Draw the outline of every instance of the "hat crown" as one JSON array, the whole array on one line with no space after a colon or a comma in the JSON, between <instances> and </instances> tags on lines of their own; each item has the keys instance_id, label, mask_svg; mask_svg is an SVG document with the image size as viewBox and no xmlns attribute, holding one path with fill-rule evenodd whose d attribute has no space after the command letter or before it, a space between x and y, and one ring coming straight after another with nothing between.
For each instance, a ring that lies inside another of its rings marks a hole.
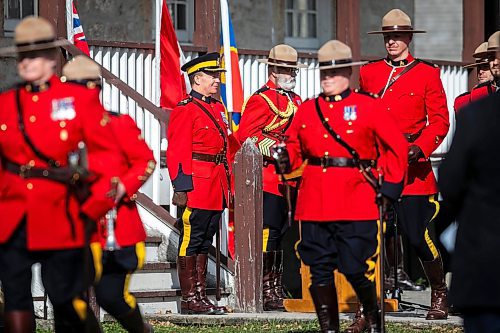
<instances>
[{"instance_id":1,"label":"hat crown","mask_svg":"<svg viewBox=\"0 0 500 333\"><path fill-rule=\"evenodd\" d=\"M298 60L298 54L296 50L292 47L288 45L284 44L280 44L275 46L270 50L269 55L269 59L272 59L277 61L290 62L297 62Z\"/></svg>"},{"instance_id":2,"label":"hat crown","mask_svg":"<svg viewBox=\"0 0 500 333\"><path fill-rule=\"evenodd\" d=\"M482 53L482 52L486 52L488 47L488 42L484 42L480 44L475 50L473 54Z\"/></svg>"},{"instance_id":3,"label":"hat crown","mask_svg":"<svg viewBox=\"0 0 500 333\"><path fill-rule=\"evenodd\" d=\"M45 19L40 17L29 16L25 18L16 26L14 39L16 44L34 43L38 42L43 41L55 40L56 36L55 31L53 27L50 22Z\"/></svg>"},{"instance_id":4,"label":"hat crown","mask_svg":"<svg viewBox=\"0 0 500 333\"><path fill-rule=\"evenodd\" d=\"M500 31L497 31L491 35L488 40L487 45L487 50L491 50L494 51L499 49L500 47Z\"/></svg>"},{"instance_id":5,"label":"hat crown","mask_svg":"<svg viewBox=\"0 0 500 333\"><path fill-rule=\"evenodd\" d=\"M404 26L407 26L412 27L412 23L410 17L403 11L399 9L393 9L387 13L382 19L382 27Z\"/></svg>"},{"instance_id":6,"label":"hat crown","mask_svg":"<svg viewBox=\"0 0 500 333\"><path fill-rule=\"evenodd\" d=\"M318 60L321 64L321 62L325 62L345 60L352 59L352 52L350 47L343 43L337 40L330 40L321 47L318 52Z\"/></svg>"},{"instance_id":7,"label":"hat crown","mask_svg":"<svg viewBox=\"0 0 500 333\"><path fill-rule=\"evenodd\" d=\"M72 61L67 63L63 68L62 72L63 76L65 76L67 80L90 80L99 79L101 75L101 70L99 65L95 62L86 56L78 55Z\"/></svg>"}]
</instances>

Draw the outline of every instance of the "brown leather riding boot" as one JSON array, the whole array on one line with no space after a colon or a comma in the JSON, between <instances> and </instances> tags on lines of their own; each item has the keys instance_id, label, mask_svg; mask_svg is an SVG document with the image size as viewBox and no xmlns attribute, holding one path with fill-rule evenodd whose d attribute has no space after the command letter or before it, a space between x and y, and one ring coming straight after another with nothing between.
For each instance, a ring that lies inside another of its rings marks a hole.
<instances>
[{"instance_id":1,"label":"brown leather riding boot","mask_svg":"<svg viewBox=\"0 0 500 333\"><path fill-rule=\"evenodd\" d=\"M205 304L209 308L213 309L213 314L225 314L227 311L225 307L221 306L215 306L209 299L206 294L206 280L208 261L208 254L198 254L196 257L196 262L197 280L196 289L198 300Z\"/></svg>"},{"instance_id":2,"label":"brown leather riding boot","mask_svg":"<svg viewBox=\"0 0 500 333\"><path fill-rule=\"evenodd\" d=\"M441 256L432 261L422 261L423 267L431 287L431 308L427 314L426 319L429 320L444 320L448 318L447 295L447 286L446 286Z\"/></svg>"},{"instance_id":3,"label":"brown leather riding boot","mask_svg":"<svg viewBox=\"0 0 500 333\"><path fill-rule=\"evenodd\" d=\"M283 251L281 250L279 251L275 251L274 254L273 277L274 290L274 294L276 298L280 310L284 310L283 300L286 296L283 291L282 281L283 269Z\"/></svg>"},{"instance_id":4,"label":"brown leather riding boot","mask_svg":"<svg viewBox=\"0 0 500 333\"><path fill-rule=\"evenodd\" d=\"M345 333L358 333L365 332L367 329L367 321L365 316L363 313L362 305L358 303L358 308L355 315L353 323L346 329Z\"/></svg>"},{"instance_id":5,"label":"brown leather riding boot","mask_svg":"<svg viewBox=\"0 0 500 333\"><path fill-rule=\"evenodd\" d=\"M178 256L178 272L182 295L181 306L181 314L213 314L214 310L206 305L201 301L198 298L196 290L197 277L196 266L196 255L191 256Z\"/></svg>"},{"instance_id":6,"label":"brown leather riding boot","mask_svg":"<svg viewBox=\"0 0 500 333\"><path fill-rule=\"evenodd\" d=\"M4 317L5 333L34 333L34 315L32 311L9 311L4 313Z\"/></svg>"},{"instance_id":7,"label":"brown leather riding boot","mask_svg":"<svg viewBox=\"0 0 500 333\"><path fill-rule=\"evenodd\" d=\"M314 303L320 326L322 333L336 333L340 332L339 325L339 318L337 296L335 285L331 284L326 285L311 285L309 289Z\"/></svg>"},{"instance_id":8,"label":"brown leather riding boot","mask_svg":"<svg viewBox=\"0 0 500 333\"><path fill-rule=\"evenodd\" d=\"M381 331L381 313L378 309L364 314L364 315L366 319L367 332L372 333L380 333Z\"/></svg>"},{"instance_id":9,"label":"brown leather riding boot","mask_svg":"<svg viewBox=\"0 0 500 333\"><path fill-rule=\"evenodd\" d=\"M263 307L264 311L278 311L282 310L282 304L280 305L279 301L274 292L274 279L273 275L274 267L274 260L275 256L274 252L263 252Z\"/></svg>"}]
</instances>

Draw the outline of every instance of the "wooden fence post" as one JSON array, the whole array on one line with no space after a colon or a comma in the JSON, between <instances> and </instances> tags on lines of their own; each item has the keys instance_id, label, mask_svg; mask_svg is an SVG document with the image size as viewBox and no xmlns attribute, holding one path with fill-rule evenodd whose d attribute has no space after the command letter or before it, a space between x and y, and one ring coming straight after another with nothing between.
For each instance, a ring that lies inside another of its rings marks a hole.
<instances>
[{"instance_id":1,"label":"wooden fence post","mask_svg":"<svg viewBox=\"0 0 500 333\"><path fill-rule=\"evenodd\" d=\"M236 155L234 165L235 189L235 286L236 310L240 312L253 313L259 313L263 311L262 300L262 239L263 217L262 167L263 163L262 155L251 140L247 139L240 150Z\"/></svg>"}]
</instances>

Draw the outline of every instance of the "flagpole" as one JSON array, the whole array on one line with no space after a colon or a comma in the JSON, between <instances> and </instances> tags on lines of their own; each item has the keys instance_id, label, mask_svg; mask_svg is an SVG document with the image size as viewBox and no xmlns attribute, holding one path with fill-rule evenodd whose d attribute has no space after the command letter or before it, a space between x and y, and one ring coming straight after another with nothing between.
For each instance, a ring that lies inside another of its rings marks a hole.
<instances>
[{"instance_id":1,"label":"flagpole","mask_svg":"<svg viewBox=\"0 0 500 333\"><path fill-rule=\"evenodd\" d=\"M67 35L67 39L72 43L74 43L73 32L73 0L66 0L66 17Z\"/></svg>"},{"instance_id":2,"label":"flagpole","mask_svg":"<svg viewBox=\"0 0 500 333\"><path fill-rule=\"evenodd\" d=\"M229 20L229 10L227 0L220 0L221 10L221 16L223 44L223 52L225 68L226 69L225 76L226 107L228 112L233 112L234 110L233 104L232 83L232 72L231 49L230 41Z\"/></svg>"},{"instance_id":3,"label":"flagpole","mask_svg":"<svg viewBox=\"0 0 500 333\"><path fill-rule=\"evenodd\" d=\"M154 100L154 104L158 106L160 105L161 90L160 83L160 76L161 48L160 43L161 23L163 3L164 0L156 0L155 23L155 60L153 64L153 73L155 73L155 87L156 85Z\"/></svg>"}]
</instances>

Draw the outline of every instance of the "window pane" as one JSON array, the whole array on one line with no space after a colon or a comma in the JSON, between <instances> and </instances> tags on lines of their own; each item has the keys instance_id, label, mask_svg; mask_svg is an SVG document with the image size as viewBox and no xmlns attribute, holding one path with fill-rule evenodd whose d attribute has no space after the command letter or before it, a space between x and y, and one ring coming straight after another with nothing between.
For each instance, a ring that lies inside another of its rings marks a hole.
<instances>
[{"instance_id":1,"label":"window pane","mask_svg":"<svg viewBox=\"0 0 500 333\"><path fill-rule=\"evenodd\" d=\"M293 9L294 7L294 0L287 0L286 3L286 9Z\"/></svg>"},{"instance_id":2,"label":"window pane","mask_svg":"<svg viewBox=\"0 0 500 333\"><path fill-rule=\"evenodd\" d=\"M316 29L316 14L308 14L308 36L306 37L315 38L316 38L317 34Z\"/></svg>"},{"instance_id":3,"label":"window pane","mask_svg":"<svg viewBox=\"0 0 500 333\"><path fill-rule=\"evenodd\" d=\"M177 29L182 30L186 30L187 28L186 6L187 5L182 4L178 4L177 7Z\"/></svg>"},{"instance_id":4,"label":"window pane","mask_svg":"<svg viewBox=\"0 0 500 333\"><path fill-rule=\"evenodd\" d=\"M293 13L289 12L286 15L286 36L289 37L293 37Z\"/></svg>"},{"instance_id":5,"label":"window pane","mask_svg":"<svg viewBox=\"0 0 500 333\"><path fill-rule=\"evenodd\" d=\"M34 15L34 1L32 0L23 0L22 4L22 17L25 17L30 15Z\"/></svg>"},{"instance_id":6,"label":"window pane","mask_svg":"<svg viewBox=\"0 0 500 333\"><path fill-rule=\"evenodd\" d=\"M8 4L7 19L17 19L21 18L20 13L20 11L19 0L8 0Z\"/></svg>"},{"instance_id":7,"label":"window pane","mask_svg":"<svg viewBox=\"0 0 500 333\"><path fill-rule=\"evenodd\" d=\"M316 0L308 0L308 10L316 10Z\"/></svg>"}]
</instances>

